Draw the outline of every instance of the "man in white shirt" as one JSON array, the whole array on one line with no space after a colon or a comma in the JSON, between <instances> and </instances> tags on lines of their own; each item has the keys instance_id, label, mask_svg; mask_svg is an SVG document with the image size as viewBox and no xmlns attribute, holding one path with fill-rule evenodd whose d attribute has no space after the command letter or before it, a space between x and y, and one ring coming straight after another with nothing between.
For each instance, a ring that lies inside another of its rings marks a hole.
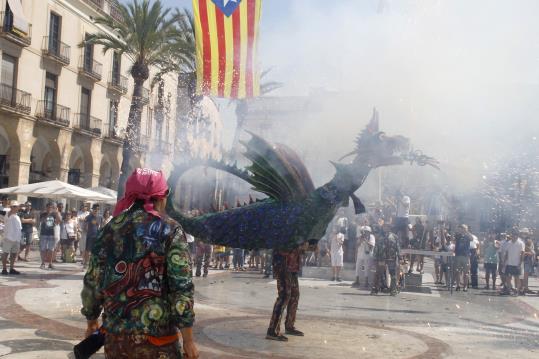
<instances>
[{"instance_id":1,"label":"man in white shirt","mask_svg":"<svg viewBox=\"0 0 539 359\"><path fill-rule=\"evenodd\" d=\"M508 290L511 290L511 279L513 276L514 280L515 286L514 290L520 293L522 288L521 287L520 278L524 252L525 248L524 242L518 237L518 230L513 230L511 234L510 240L507 244L505 250L505 262L506 266L505 270L506 278L506 285Z\"/></svg>"},{"instance_id":2,"label":"man in white shirt","mask_svg":"<svg viewBox=\"0 0 539 359\"><path fill-rule=\"evenodd\" d=\"M473 289L478 289L478 268L480 252L480 243L477 236L471 234L470 243L470 275L471 285Z\"/></svg>"},{"instance_id":3,"label":"man in white shirt","mask_svg":"<svg viewBox=\"0 0 539 359\"><path fill-rule=\"evenodd\" d=\"M10 208L9 215L5 218L4 237L2 244L2 264L3 266L2 275L14 274L16 275L21 273L14 269L14 264L20 249L20 244L22 236L22 225L18 213L19 205L17 201L12 201ZM10 271L7 270L7 266L8 256L10 260Z\"/></svg>"},{"instance_id":4,"label":"man in white shirt","mask_svg":"<svg viewBox=\"0 0 539 359\"><path fill-rule=\"evenodd\" d=\"M1 245L3 240L4 234L4 227L5 219L7 219L7 216L10 210L9 205L8 199L5 195L1 200L0 205L0 247ZM1 252L1 247L0 250Z\"/></svg>"},{"instance_id":5,"label":"man in white shirt","mask_svg":"<svg viewBox=\"0 0 539 359\"><path fill-rule=\"evenodd\" d=\"M359 244L356 257L356 279L352 286L354 288L359 288L362 282L364 287L368 288L373 285L376 268L373 256L373 252L375 244L375 239L370 226L358 226L357 232L360 233Z\"/></svg>"}]
</instances>

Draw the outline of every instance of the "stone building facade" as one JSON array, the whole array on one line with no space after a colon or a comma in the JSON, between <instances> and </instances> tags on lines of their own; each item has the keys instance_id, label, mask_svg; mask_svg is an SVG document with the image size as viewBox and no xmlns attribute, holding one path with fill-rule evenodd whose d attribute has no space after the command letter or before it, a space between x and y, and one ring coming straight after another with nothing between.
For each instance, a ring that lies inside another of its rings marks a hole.
<instances>
[{"instance_id":1,"label":"stone building facade","mask_svg":"<svg viewBox=\"0 0 539 359\"><path fill-rule=\"evenodd\" d=\"M86 187L102 186L116 190L122 159L122 140L131 102L133 82L129 74L130 59L111 51L104 54L100 46L78 47L87 34L109 30L95 24L93 19L107 14L122 22L114 3L108 0L0 0L0 56L1 62L0 89L0 187L57 179ZM132 163L133 167L149 163L155 169L169 169L175 134L177 87L177 77L170 75L158 90L149 88L153 76L147 81L143 96L144 106L139 150ZM156 118L161 121L158 132ZM162 101L157 99L160 90ZM157 72L152 68L151 75Z\"/></svg>"}]
</instances>

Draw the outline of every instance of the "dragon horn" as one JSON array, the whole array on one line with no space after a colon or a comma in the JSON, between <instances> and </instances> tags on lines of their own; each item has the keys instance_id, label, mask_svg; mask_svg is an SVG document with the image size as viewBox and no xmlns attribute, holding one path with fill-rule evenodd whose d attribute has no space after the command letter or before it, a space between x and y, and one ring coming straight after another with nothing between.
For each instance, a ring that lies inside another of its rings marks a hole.
<instances>
[{"instance_id":1,"label":"dragon horn","mask_svg":"<svg viewBox=\"0 0 539 359\"><path fill-rule=\"evenodd\" d=\"M338 161L342 161L344 159L357 153L357 150L355 150L351 152L347 154L346 154L339 159Z\"/></svg>"}]
</instances>

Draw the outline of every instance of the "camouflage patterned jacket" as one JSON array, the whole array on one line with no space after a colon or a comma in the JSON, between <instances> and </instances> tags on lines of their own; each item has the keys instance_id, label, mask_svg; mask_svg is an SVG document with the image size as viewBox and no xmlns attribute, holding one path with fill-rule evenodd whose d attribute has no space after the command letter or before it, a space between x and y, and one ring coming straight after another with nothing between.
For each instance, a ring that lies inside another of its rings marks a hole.
<instances>
[{"instance_id":1,"label":"camouflage patterned jacket","mask_svg":"<svg viewBox=\"0 0 539 359\"><path fill-rule=\"evenodd\" d=\"M158 337L176 334L177 328L190 327L194 322L193 300L194 290L191 274L191 260L184 232L178 223L168 218L162 219L146 212L136 203L131 209L114 218L100 231L91 255L88 270L84 278L84 286L81 294L83 306L81 312L88 320L97 319L103 310L103 327L108 332L116 334L144 334Z\"/></svg>"}]
</instances>

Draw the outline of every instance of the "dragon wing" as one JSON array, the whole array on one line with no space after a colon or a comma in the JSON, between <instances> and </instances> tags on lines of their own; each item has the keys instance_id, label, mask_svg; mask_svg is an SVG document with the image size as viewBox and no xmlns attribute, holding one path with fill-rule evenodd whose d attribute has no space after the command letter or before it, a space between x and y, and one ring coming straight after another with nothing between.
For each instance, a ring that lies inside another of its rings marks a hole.
<instances>
[{"instance_id":1,"label":"dragon wing","mask_svg":"<svg viewBox=\"0 0 539 359\"><path fill-rule=\"evenodd\" d=\"M246 169L251 173L246 181L253 185L253 189L266 194L271 198L283 201L298 200L306 198L314 189L314 185L308 171L298 155L290 148L283 144L277 144L273 145L254 133L248 131L252 138L247 142L241 142L246 148L245 157L253 163Z\"/></svg>"}]
</instances>

